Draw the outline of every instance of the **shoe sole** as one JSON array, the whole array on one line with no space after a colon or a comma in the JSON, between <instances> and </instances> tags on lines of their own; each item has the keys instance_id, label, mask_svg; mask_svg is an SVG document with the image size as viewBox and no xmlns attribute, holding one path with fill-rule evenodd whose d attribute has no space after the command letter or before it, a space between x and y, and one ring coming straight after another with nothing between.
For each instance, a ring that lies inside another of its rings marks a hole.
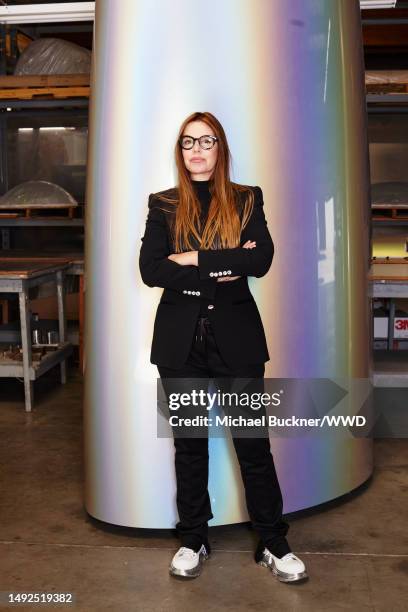
<instances>
[{"instance_id":1,"label":"shoe sole","mask_svg":"<svg viewBox=\"0 0 408 612\"><path fill-rule=\"evenodd\" d=\"M189 570L178 569L171 564L169 567L169 574L174 577L184 579L190 579L198 577L201 573L203 562L211 557L211 554L207 555L201 554L199 562L197 566Z\"/></svg>"},{"instance_id":2,"label":"shoe sole","mask_svg":"<svg viewBox=\"0 0 408 612\"><path fill-rule=\"evenodd\" d=\"M265 567L271 570L272 573L277 577L279 581L287 583L303 581L309 578L307 572L303 572L294 574L285 573L277 569L273 561L271 564L262 560L257 562L258 565Z\"/></svg>"}]
</instances>

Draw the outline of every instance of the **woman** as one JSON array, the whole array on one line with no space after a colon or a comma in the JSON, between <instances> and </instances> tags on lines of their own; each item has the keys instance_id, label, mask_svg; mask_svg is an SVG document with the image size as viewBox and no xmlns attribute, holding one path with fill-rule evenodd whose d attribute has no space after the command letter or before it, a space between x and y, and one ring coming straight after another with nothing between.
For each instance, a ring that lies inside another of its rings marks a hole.
<instances>
[{"instance_id":1,"label":"woman","mask_svg":"<svg viewBox=\"0 0 408 612\"><path fill-rule=\"evenodd\" d=\"M164 288L156 314L150 359L157 367L167 394L174 389L187 388L193 378L206 389L206 378L221 377L224 387L236 377L263 383L265 364L269 357L264 330L258 309L248 286L248 276L262 277L270 269L274 248L263 210L263 197L260 187L249 187L231 182L229 178L230 153L223 127L212 114L198 112L187 117L180 127L175 152L179 186L149 196L149 209L139 262L142 279L148 286ZM303 562L291 552L286 536L289 526L282 518L283 501L266 432L263 437L232 437L244 484L248 513L260 539L255 555L255 562L271 569L280 581L294 582L307 577ZM173 428L179 521L176 526L182 544L170 564L170 575L187 578L200 575L202 562L210 556L207 521L213 518L208 491L208 436L180 437Z\"/></svg>"}]
</instances>

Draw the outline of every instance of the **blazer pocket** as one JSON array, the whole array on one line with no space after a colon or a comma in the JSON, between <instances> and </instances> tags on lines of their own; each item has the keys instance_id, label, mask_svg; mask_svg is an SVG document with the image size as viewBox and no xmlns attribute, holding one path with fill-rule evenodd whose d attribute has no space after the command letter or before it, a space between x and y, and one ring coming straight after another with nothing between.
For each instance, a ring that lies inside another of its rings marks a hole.
<instances>
[{"instance_id":1,"label":"blazer pocket","mask_svg":"<svg viewBox=\"0 0 408 612\"><path fill-rule=\"evenodd\" d=\"M176 303L174 302L172 302L164 300L165 301L161 301L160 300L159 305L174 305L175 307Z\"/></svg>"}]
</instances>

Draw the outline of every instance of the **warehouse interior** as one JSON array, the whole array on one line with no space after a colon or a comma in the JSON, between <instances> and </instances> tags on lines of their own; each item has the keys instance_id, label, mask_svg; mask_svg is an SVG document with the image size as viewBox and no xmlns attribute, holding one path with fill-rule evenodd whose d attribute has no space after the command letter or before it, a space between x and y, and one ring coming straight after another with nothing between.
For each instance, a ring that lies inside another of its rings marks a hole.
<instances>
[{"instance_id":1,"label":"warehouse interior","mask_svg":"<svg viewBox=\"0 0 408 612\"><path fill-rule=\"evenodd\" d=\"M370 481L341 498L288 516L295 549L307 559L313 579L306 584L286 587L248 563L256 539L249 523L212 527L210 535L217 557L198 580L183 583L172 580L167 571L170 554L177 546L174 531L123 527L100 521L88 514L83 503L83 447L84 339L86 288L85 268L87 147L94 8L86 1L82 13L59 17L55 7L69 2L35 2L45 10L29 15L31 1L0 2L0 385L2 490L0 561L3 602L6 592L74 592L77 610L180 610L193 606L198 610L275 610L286 607L292 610L406 610L408 606L406 505L408 441L408 2L396 0L383 9L368 1L360 10L364 51L370 190L371 263L369 281L372 303L372 379L376 420L372 433L374 440L374 471ZM27 15L6 20L2 9L25 8ZM25 604L25 609L37 609L36 605Z\"/></svg>"}]
</instances>

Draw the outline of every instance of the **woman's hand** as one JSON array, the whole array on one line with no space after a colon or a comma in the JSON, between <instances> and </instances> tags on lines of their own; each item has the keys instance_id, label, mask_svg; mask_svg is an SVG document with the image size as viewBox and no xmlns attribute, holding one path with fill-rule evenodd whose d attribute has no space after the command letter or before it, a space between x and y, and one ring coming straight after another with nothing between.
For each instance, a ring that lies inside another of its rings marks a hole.
<instances>
[{"instance_id":1,"label":"woman's hand","mask_svg":"<svg viewBox=\"0 0 408 612\"><path fill-rule=\"evenodd\" d=\"M239 276L223 276L225 277L221 277L217 278L217 282L220 282L233 281L241 277ZM248 240L243 246L243 248L247 248L251 249L255 247L257 242Z\"/></svg>"},{"instance_id":2,"label":"woman's hand","mask_svg":"<svg viewBox=\"0 0 408 612\"><path fill-rule=\"evenodd\" d=\"M193 265L198 266L198 251L187 251L189 252L176 253L168 255L168 259L172 260L181 265Z\"/></svg>"},{"instance_id":3,"label":"woman's hand","mask_svg":"<svg viewBox=\"0 0 408 612\"><path fill-rule=\"evenodd\" d=\"M190 251L186 252L170 254L167 258L174 261L180 265L193 265L198 266L198 251ZM217 282L220 282L236 280L240 276L235 276L233 277L221 277L217 279ZM255 241L247 240L243 247L251 249L257 246Z\"/></svg>"},{"instance_id":4,"label":"woman's hand","mask_svg":"<svg viewBox=\"0 0 408 612\"><path fill-rule=\"evenodd\" d=\"M220 282L233 281L241 277L239 276L222 276L224 277L219 277L217 278L217 282Z\"/></svg>"}]
</instances>

